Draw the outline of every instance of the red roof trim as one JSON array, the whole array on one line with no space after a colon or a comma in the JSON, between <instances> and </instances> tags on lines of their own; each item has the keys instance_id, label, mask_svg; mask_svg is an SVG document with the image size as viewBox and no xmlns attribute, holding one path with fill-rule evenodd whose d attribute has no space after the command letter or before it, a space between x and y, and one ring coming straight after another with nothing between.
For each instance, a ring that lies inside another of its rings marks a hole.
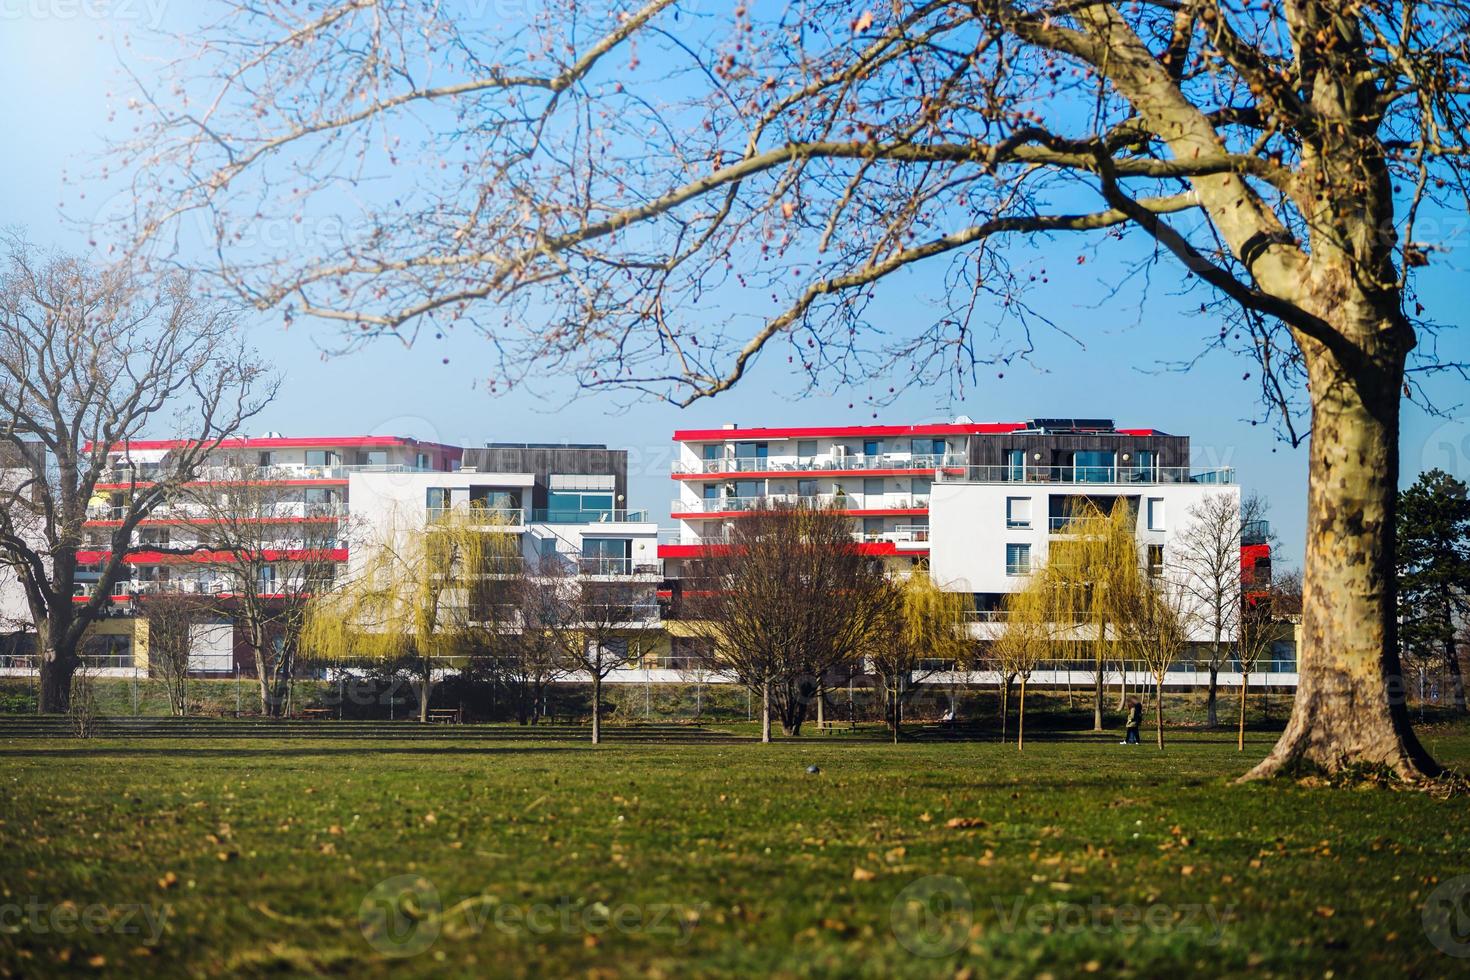
<instances>
[{"instance_id":1,"label":"red roof trim","mask_svg":"<svg viewBox=\"0 0 1470 980\"><path fill-rule=\"evenodd\" d=\"M675 442L714 442L806 438L851 438L897 436L992 434L1003 434L1025 429L1025 422L1005 423L927 424L887 426L882 425L860 426L829 426L782 428L716 429L676 430L672 436Z\"/></svg>"},{"instance_id":2,"label":"red roof trim","mask_svg":"<svg viewBox=\"0 0 1470 980\"><path fill-rule=\"evenodd\" d=\"M350 436L346 437L241 437L221 440L218 449L250 449L321 448L418 447L443 450L455 458L462 457L463 447L420 441L408 437L388 436ZM114 453L135 450L165 450L196 444L200 440L181 440L177 439L147 440L119 440L110 451Z\"/></svg>"}]
</instances>

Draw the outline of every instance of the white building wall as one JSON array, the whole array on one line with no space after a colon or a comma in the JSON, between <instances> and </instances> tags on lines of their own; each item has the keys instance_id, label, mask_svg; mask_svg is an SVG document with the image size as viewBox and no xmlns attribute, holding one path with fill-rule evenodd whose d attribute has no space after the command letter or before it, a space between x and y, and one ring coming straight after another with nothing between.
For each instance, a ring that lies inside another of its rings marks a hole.
<instances>
[{"instance_id":1,"label":"white building wall","mask_svg":"<svg viewBox=\"0 0 1470 980\"><path fill-rule=\"evenodd\" d=\"M1141 561L1148 545L1163 545L1165 574L1176 575L1181 555L1181 542L1190 524L1189 511L1208 495L1228 494L1239 509L1239 486L1224 484L1052 484L957 482L947 480L934 484L930 508L930 568L935 581L949 589L969 593L1008 593L1023 587L1025 576L1007 574L1007 544L1030 544L1032 568L1046 563L1050 544L1060 537L1051 533L1049 518L1051 496L1112 495L1136 497L1139 503L1138 540ZM1030 528L1008 527L1007 505L1010 498L1030 499ZM1163 501L1162 530L1147 528L1148 499ZM1202 629L1196 629L1195 640L1208 639Z\"/></svg>"}]
</instances>

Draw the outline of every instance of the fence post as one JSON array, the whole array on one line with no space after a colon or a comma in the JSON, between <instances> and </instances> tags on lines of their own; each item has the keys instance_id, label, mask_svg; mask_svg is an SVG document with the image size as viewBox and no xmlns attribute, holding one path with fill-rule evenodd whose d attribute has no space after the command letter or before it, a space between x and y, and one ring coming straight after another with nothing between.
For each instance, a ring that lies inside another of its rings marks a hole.
<instances>
[{"instance_id":1,"label":"fence post","mask_svg":"<svg viewBox=\"0 0 1470 980\"><path fill-rule=\"evenodd\" d=\"M237 697L236 714L237 719L241 716L242 708L242 701L241 678L239 664L235 664L236 688Z\"/></svg>"}]
</instances>

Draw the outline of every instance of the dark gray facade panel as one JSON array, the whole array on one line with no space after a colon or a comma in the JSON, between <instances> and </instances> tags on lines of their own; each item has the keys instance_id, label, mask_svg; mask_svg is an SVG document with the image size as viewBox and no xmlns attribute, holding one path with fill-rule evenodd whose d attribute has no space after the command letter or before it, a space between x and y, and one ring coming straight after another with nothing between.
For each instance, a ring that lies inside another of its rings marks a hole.
<instances>
[{"instance_id":1,"label":"dark gray facade panel","mask_svg":"<svg viewBox=\"0 0 1470 980\"><path fill-rule=\"evenodd\" d=\"M481 473L532 473L535 479L530 506L535 509L545 509L548 505L548 485L551 474L588 475L613 475L617 499L615 507L627 508L627 451L595 446L500 445L481 448L465 448L461 464L464 469L472 468Z\"/></svg>"}]
</instances>

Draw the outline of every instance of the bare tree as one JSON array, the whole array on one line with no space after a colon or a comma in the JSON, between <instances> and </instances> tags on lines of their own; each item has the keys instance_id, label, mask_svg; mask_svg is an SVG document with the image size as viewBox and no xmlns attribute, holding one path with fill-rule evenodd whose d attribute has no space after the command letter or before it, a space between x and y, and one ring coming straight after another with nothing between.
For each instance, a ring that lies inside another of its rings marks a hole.
<instances>
[{"instance_id":1,"label":"bare tree","mask_svg":"<svg viewBox=\"0 0 1470 980\"><path fill-rule=\"evenodd\" d=\"M276 382L238 338L232 316L196 301L186 278L139 281L126 269L95 270L77 259L40 255L23 242L7 239L0 274L0 439L34 462L30 478L9 483L0 493L0 555L20 580L37 634L43 711L65 711L82 637L110 604L113 585L121 578L139 523L192 479L219 441L239 431L274 395ZM152 473L143 474L133 464L130 445L150 428L178 438ZM84 524L93 516L107 517L109 530L100 556L84 556ZM100 485L120 484L104 515L88 512ZM92 592L80 603L79 565L96 562Z\"/></svg>"},{"instance_id":2,"label":"bare tree","mask_svg":"<svg viewBox=\"0 0 1470 980\"><path fill-rule=\"evenodd\" d=\"M618 580L614 577L580 574L573 568L563 574L545 576L543 587L553 590L552 606L556 611L548 632L560 648L561 659L569 675L585 675L592 685L592 743L601 743L602 688L607 676L617 669L639 665L653 649L661 633L654 585Z\"/></svg>"},{"instance_id":3,"label":"bare tree","mask_svg":"<svg viewBox=\"0 0 1470 980\"><path fill-rule=\"evenodd\" d=\"M143 617L147 625L148 665L150 674L159 680L165 688L172 713L181 717L187 714L187 682L191 664L192 646L197 626L206 621L210 612L208 601L198 596L172 592L162 592L141 598Z\"/></svg>"},{"instance_id":4,"label":"bare tree","mask_svg":"<svg viewBox=\"0 0 1470 980\"><path fill-rule=\"evenodd\" d=\"M972 646L966 634L964 620L965 596L934 583L926 570L916 569L901 583L891 583L887 595L874 595L877 621L866 648L866 662L877 679L886 722L894 742L900 741L905 706L924 682L938 672L960 669L972 654Z\"/></svg>"},{"instance_id":5,"label":"bare tree","mask_svg":"<svg viewBox=\"0 0 1470 980\"><path fill-rule=\"evenodd\" d=\"M1123 632L1127 646L1136 658L1145 664L1154 680L1157 739L1159 749L1164 747L1163 687L1169 667L1178 661L1188 641L1189 597L1185 588L1171 575L1157 575L1141 581L1139 587L1123 600L1131 611L1122 620Z\"/></svg>"},{"instance_id":6,"label":"bare tree","mask_svg":"<svg viewBox=\"0 0 1470 980\"><path fill-rule=\"evenodd\" d=\"M557 601L554 590L546 586L555 571L541 569L550 562L545 558L529 564L522 556L503 549L484 563L481 573L465 583L469 601L463 607L466 621L460 631L471 669L484 672L509 695L518 723L535 725L540 720L548 686L565 675L567 668L555 639Z\"/></svg>"},{"instance_id":7,"label":"bare tree","mask_svg":"<svg viewBox=\"0 0 1470 980\"><path fill-rule=\"evenodd\" d=\"M210 581L198 581L199 591L212 595L219 613L234 620L255 663L261 714L278 715L285 709L286 691L310 596L332 586L336 564L334 553L346 544L344 504L303 502L300 488L284 486L273 480L270 469L235 458L215 468L209 481L186 487L176 502L182 514L190 515L202 566Z\"/></svg>"},{"instance_id":8,"label":"bare tree","mask_svg":"<svg viewBox=\"0 0 1470 980\"><path fill-rule=\"evenodd\" d=\"M1263 591L1243 600L1235 653L1241 676L1237 733L1237 748L1243 752L1250 676L1255 671L1262 660L1268 656L1277 640L1285 633L1289 634L1289 614L1279 609L1274 586L1268 582Z\"/></svg>"},{"instance_id":9,"label":"bare tree","mask_svg":"<svg viewBox=\"0 0 1470 980\"><path fill-rule=\"evenodd\" d=\"M834 667L862 654L892 600L881 566L861 554L853 538L850 518L832 509L777 505L745 512L735 523L729 544L692 565L685 596L692 628L712 643L721 666L762 701L762 742L770 742L773 711L787 736L798 735L821 676Z\"/></svg>"},{"instance_id":10,"label":"bare tree","mask_svg":"<svg viewBox=\"0 0 1470 980\"><path fill-rule=\"evenodd\" d=\"M1206 706L1208 728L1217 727L1218 675L1240 626L1242 595L1241 531L1244 506L1234 494L1221 492L1207 495L1189 508L1185 528L1178 540L1175 560L1183 587L1189 593L1192 618L1211 635L1206 664L1209 675Z\"/></svg>"},{"instance_id":11,"label":"bare tree","mask_svg":"<svg viewBox=\"0 0 1470 980\"><path fill-rule=\"evenodd\" d=\"M1387 765L1406 778L1437 771L1391 691L1399 678L1392 571L1399 405L1417 333L1431 331L1412 290L1436 248L1420 212L1466 201L1470 154L1463 78L1470 65L1470 10L1458 0L1075 2L1071 0L820 0L701 16L677 0L547 4L517 29L491 31L441 5L388 7L345 0L312 7L232 0L196 35L159 92L144 91L125 158L139 203L125 215L134 238L163 243L186 220L215 240L221 281L255 304L341 324L351 343L465 323L493 333L503 385L554 367L576 372L586 386L635 388L683 403L730 389L764 350L779 345L812 380L853 381L895 368L918 381L1030 353L1036 316L1025 291L1048 276L1004 250L1008 240L1072 234L1088 244L1139 234L1221 324L1203 344L1251 351L1264 398L1287 439L1303 440L1302 400L1311 408L1308 575L1301 681L1291 724L1257 776L1302 763ZM894 272L947 261L944 300L933 324L893 337L873 327L871 299ZM361 213L268 260L236 240L257 216L338 215L345 180ZM773 296L771 310L711 330L711 304L749 291Z\"/></svg>"}]
</instances>

